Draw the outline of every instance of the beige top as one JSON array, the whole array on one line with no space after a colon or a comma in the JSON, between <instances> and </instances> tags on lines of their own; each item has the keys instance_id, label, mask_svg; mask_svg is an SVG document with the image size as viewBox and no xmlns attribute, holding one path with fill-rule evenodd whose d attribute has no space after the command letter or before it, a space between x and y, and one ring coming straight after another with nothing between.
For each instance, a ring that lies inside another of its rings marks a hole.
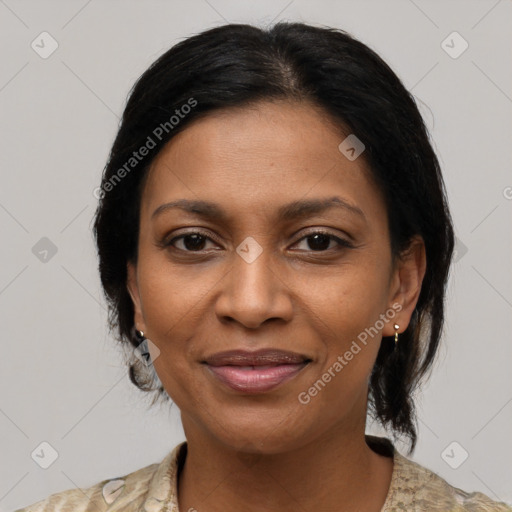
<instances>
[{"instance_id":1,"label":"beige top","mask_svg":"<svg viewBox=\"0 0 512 512\"><path fill-rule=\"evenodd\" d=\"M179 512L177 500L177 486L178 476L186 456L187 443L183 442L175 447L160 463L156 463L117 478L102 481L86 489L73 489L54 494L43 500L14 512ZM480 492L469 493L450 485L435 473L401 455L387 438L366 435L366 441L376 453L394 457L394 466L389 490L381 512L395 512L399 511L416 512L512 512L512 506L502 502L496 502Z\"/></svg>"}]
</instances>

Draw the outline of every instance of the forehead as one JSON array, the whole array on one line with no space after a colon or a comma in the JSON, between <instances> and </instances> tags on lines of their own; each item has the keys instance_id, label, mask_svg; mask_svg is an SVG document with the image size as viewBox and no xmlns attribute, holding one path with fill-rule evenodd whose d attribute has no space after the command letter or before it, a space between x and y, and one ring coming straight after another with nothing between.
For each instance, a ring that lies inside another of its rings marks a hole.
<instances>
[{"instance_id":1,"label":"forehead","mask_svg":"<svg viewBox=\"0 0 512 512\"><path fill-rule=\"evenodd\" d=\"M340 196L375 215L382 215L383 203L378 190L371 179L364 159L360 157L353 161L346 158L337 147L348 136L323 110L308 103L279 102L263 102L242 108L233 108L216 111L194 121L169 141L152 163L144 191L141 214L148 216L163 203L182 198L207 200L222 204L239 214L243 212L257 214L279 208L284 203L309 198Z\"/></svg>"}]
</instances>

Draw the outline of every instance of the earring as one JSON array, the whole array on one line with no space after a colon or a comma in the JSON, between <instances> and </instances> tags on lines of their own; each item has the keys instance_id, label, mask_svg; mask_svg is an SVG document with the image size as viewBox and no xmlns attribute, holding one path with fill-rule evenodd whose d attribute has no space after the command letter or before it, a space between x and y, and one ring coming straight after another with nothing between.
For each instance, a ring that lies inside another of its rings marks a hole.
<instances>
[{"instance_id":1,"label":"earring","mask_svg":"<svg viewBox=\"0 0 512 512\"><path fill-rule=\"evenodd\" d=\"M144 332L135 328L133 329L137 340L138 345L135 350L138 358L148 366L152 364L149 351L148 344L148 339L144 336Z\"/></svg>"},{"instance_id":2,"label":"earring","mask_svg":"<svg viewBox=\"0 0 512 512\"><path fill-rule=\"evenodd\" d=\"M398 332L399 326L398 324L394 324L395 334L395 346L397 345L398 341Z\"/></svg>"},{"instance_id":3,"label":"earring","mask_svg":"<svg viewBox=\"0 0 512 512\"><path fill-rule=\"evenodd\" d=\"M133 328L135 335L139 340L139 344L136 349L140 356L141 357L137 356L145 365L150 373L153 384L152 389L155 390L161 388L162 384L154 367L150 354L148 344L148 340L145 336L143 331Z\"/></svg>"}]
</instances>

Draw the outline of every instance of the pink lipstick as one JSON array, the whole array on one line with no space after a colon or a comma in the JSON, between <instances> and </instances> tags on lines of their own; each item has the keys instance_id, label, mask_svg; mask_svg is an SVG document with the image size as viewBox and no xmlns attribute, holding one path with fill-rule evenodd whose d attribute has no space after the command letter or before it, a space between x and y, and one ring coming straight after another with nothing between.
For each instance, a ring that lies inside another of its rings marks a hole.
<instances>
[{"instance_id":1,"label":"pink lipstick","mask_svg":"<svg viewBox=\"0 0 512 512\"><path fill-rule=\"evenodd\" d=\"M292 352L273 349L264 349L253 352L238 350L216 353L206 358L203 362L214 376L230 388L241 392L251 394L262 393L272 390L297 375L311 360L307 356Z\"/></svg>"}]
</instances>

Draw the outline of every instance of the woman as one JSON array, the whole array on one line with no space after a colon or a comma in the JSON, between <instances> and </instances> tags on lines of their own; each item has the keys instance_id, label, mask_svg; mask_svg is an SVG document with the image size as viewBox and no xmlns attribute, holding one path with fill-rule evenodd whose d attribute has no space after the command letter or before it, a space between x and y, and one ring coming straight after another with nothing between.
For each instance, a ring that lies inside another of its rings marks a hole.
<instances>
[{"instance_id":1,"label":"woman","mask_svg":"<svg viewBox=\"0 0 512 512\"><path fill-rule=\"evenodd\" d=\"M435 511L511 511L512 507L478 492L466 493L399 453L389 439L365 435L367 413L396 435L409 438L411 454L417 441L413 393L435 360L444 318L444 294L455 240L439 165L413 98L386 64L373 51L343 31L282 22L267 30L234 23L206 31L172 47L143 74L131 93L98 193L100 200L94 227L100 262L100 275L118 337L129 349L130 380L141 389L178 404L187 441L174 448L162 462L82 490L67 490L23 510L209 511Z\"/></svg>"}]
</instances>

